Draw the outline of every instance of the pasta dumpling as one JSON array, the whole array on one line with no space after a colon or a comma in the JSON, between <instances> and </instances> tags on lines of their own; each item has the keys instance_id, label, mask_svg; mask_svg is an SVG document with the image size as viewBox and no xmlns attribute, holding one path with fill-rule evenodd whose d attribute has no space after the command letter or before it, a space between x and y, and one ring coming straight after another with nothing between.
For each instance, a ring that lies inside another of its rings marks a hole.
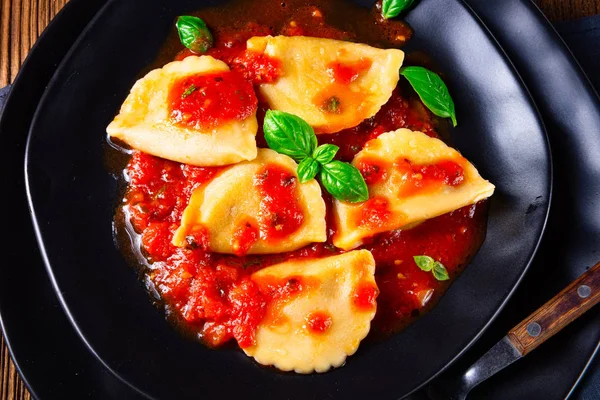
<instances>
[{"instance_id":1,"label":"pasta dumpling","mask_svg":"<svg viewBox=\"0 0 600 400\"><path fill-rule=\"evenodd\" d=\"M333 243L338 247L346 250L355 248L362 244L364 239L378 233L401 228L408 228L427 219L433 218L490 197L494 193L495 186L481 177L475 167L456 150L448 146L440 140L408 129L401 129L385 133L375 139L368 141L363 149L355 157L352 164L360 170L368 186L370 197L367 202L352 204L336 200L334 206L335 222L338 230L333 237Z\"/></svg>"},{"instance_id":2,"label":"pasta dumpling","mask_svg":"<svg viewBox=\"0 0 600 400\"><path fill-rule=\"evenodd\" d=\"M150 72L136 82L122 105L119 113L107 127L109 138L118 139L135 149L166 159L198 166L221 166L255 158L257 151L255 138L258 127L256 116L257 100L251 84L230 70L226 64L209 56L190 56L181 61L174 61Z\"/></svg>"},{"instance_id":3,"label":"pasta dumpling","mask_svg":"<svg viewBox=\"0 0 600 400\"><path fill-rule=\"evenodd\" d=\"M174 245L182 247L190 245L196 231L204 230L208 232L209 251L240 255L278 253L292 251L314 242L325 242L326 236L325 205L319 185L314 179L299 185L296 171L297 165L291 158L269 149L258 149L258 158L231 166L221 173L208 184L198 188L192 193L189 203L183 212L181 224L175 233L172 241Z\"/></svg>"},{"instance_id":4,"label":"pasta dumpling","mask_svg":"<svg viewBox=\"0 0 600 400\"><path fill-rule=\"evenodd\" d=\"M399 80L399 71L404 59L404 53L397 49L379 49L363 44L328 39L298 36L252 37L247 43L248 50L265 54L280 61L282 65L282 75L274 82L261 84L258 89L272 109L284 111L299 116L315 129L316 133L331 133L356 126L365 119L373 116L389 99Z\"/></svg>"},{"instance_id":5,"label":"pasta dumpling","mask_svg":"<svg viewBox=\"0 0 600 400\"><path fill-rule=\"evenodd\" d=\"M333 367L340 367L347 357L355 353L360 343L367 335L376 311L377 286L374 279L375 261L368 250L357 250L320 259L308 259L294 260L271 266L254 273L251 278L263 290L279 290L285 293L273 301L268 307L265 319L258 327L255 345L242 350L262 365L273 365L283 371L294 371L298 373L324 372Z\"/></svg>"}]
</instances>

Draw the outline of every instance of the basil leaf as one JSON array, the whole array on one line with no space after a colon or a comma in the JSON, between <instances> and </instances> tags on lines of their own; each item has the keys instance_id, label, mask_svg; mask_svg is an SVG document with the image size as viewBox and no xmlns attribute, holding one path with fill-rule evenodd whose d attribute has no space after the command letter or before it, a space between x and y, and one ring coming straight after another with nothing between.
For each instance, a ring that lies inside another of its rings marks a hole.
<instances>
[{"instance_id":1,"label":"basil leaf","mask_svg":"<svg viewBox=\"0 0 600 400\"><path fill-rule=\"evenodd\" d=\"M210 31L202 19L192 16L179 16L177 20L176 25L181 43L189 49L197 53L205 53L213 44L213 37Z\"/></svg>"},{"instance_id":2,"label":"basil leaf","mask_svg":"<svg viewBox=\"0 0 600 400\"><path fill-rule=\"evenodd\" d=\"M280 111L268 110L265 115L263 128L265 139L269 147L278 152L289 156L299 163L306 157L310 157L317 146L317 139L312 127L302 119L292 114Z\"/></svg>"},{"instance_id":3,"label":"basil leaf","mask_svg":"<svg viewBox=\"0 0 600 400\"><path fill-rule=\"evenodd\" d=\"M322 164L326 164L333 160L339 148L338 146L330 144L325 144L316 148L312 156L315 160Z\"/></svg>"},{"instance_id":4,"label":"basil leaf","mask_svg":"<svg viewBox=\"0 0 600 400\"><path fill-rule=\"evenodd\" d=\"M382 5L382 16L387 19L393 18L399 15L403 11L409 8L413 4L414 0L383 0Z\"/></svg>"},{"instance_id":5,"label":"basil leaf","mask_svg":"<svg viewBox=\"0 0 600 400\"><path fill-rule=\"evenodd\" d=\"M443 264L439 262L435 262L434 266L433 267L433 274L435 278L439 281L444 281L449 279L449 275L448 272Z\"/></svg>"},{"instance_id":6,"label":"basil leaf","mask_svg":"<svg viewBox=\"0 0 600 400\"><path fill-rule=\"evenodd\" d=\"M305 183L314 178L319 171L320 164L314 159L310 157L307 157L299 163L297 170L298 175L300 183Z\"/></svg>"},{"instance_id":7,"label":"basil leaf","mask_svg":"<svg viewBox=\"0 0 600 400\"><path fill-rule=\"evenodd\" d=\"M421 255L419 256L414 256L413 258L417 266L422 270L426 272L430 271L434 268L435 260L431 257L425 255Z\"/></svg>"},{"instance_id":8,"label":"basil leaf","mask_svg":"<svg viewBox=\"0 0 600 400\"><path fill-rule=\"evenodd\" d=\"M321 181L326 190L334 197L339 200L346 201L354 203L368 200L369 196L367 186L359 170L350 164L335 160L323 165L320 174Z\"/></svg>"},{"instance_id":9,"label":"basil leaf","mask_svg":"<svg viewBox=\"0 0 600 400\"><path fill-rule=\"evenodd\" d=\"M419 96L424 105L432 111L436 115L445 118L451 118L454 127L457 123L454 103L444 82L437 74L422 67L415 66L411 66L400 69L400 74L406 78Z\"/></svg>"}]
</instances>

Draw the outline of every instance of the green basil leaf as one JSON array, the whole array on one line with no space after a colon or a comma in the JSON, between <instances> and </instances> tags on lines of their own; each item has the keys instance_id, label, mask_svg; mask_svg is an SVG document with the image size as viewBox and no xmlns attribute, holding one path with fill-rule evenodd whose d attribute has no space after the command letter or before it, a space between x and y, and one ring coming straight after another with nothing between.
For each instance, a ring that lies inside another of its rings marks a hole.
<instances>
[{"instance_id":1,"label":"green basil leaf","mask_svg":"<svg viewBox=\"0 0 600 400\"><path fill-rule=\"evenodd\" d=\"M177 30L182 44L189 49L197 53L205 53L214 43L213 37L210 31L202 19L192 16L179 16L176 23Z\"/></svg>"},{"instance_id":2,"label":"green basil leaf","mask_svg":"<svg viewBox=\"0 0 600 400\"><path fill-rule=\"evenodd\" d=\"M300 183L305 183L312 179L316 176L319 171L320 164L314 159L310 157L307 157L299 163L297 170L298 175Z\"/></svg>"},{"instance_id":3,"label":"green basil leaf","mask_svg":"<svg viewBox=\"0 0 600 400\"><path fill-rule=\"evenodd\" d=\"M415 66L411 66L400 69L400 74L406 78L419 96L424 105L432 111L436 115L445 118L451 118L454 127L457 123L454 103L444 82L437 74L422 67Z\"/></svg>"},{"instance_id":4,"label":"green basil leaf","mask_svg":"<svg viewBox=\"0 0 600 400\"><path fill-rule=\"evenodd\" d=\"M421 255L419 256L414 256L413 258L417 266L422 270L426 272L430 271L434 268L435 260L431 257L425 255Z\"/></svg>"},{"instance_id":5,"label":"green basil leaf","mask_svg":"<svg viewBox=\"0 0 600 400\"><path fill-rule=\"evenodd\" d=\"M339 200L346 201L354 203L368 200L369 196L367 186L359 170L350 164L335 160L322 166L320 174L321 181L326 190L334 197Z\"/></svg>"},{"instance_id":6,"label":"green basil leaf","mask_svg":"<svg viewBox=\"0 0 600 400\"><path fill-rule=\"evenodd\" d=\"M393 18L397 16L402 12L407 9L413 4L414 0L383 0L382 5L382 16L387 19Z\"/></svg>"},{"instance_id":7,"label":"green basil leaf","mask_svg":"<svg viewBox=\"0 0 600 400\"><path fill-rule=\"evenodd\" d=\"M278 152L289 156L299 163L307 157L310 157L317 146L317 139L312 127L302 119L292 114L280 111L268 110L265 115L263 128L265 139L269 147Z\"/></svg>"},{"instance_id":8,"label":"green basil leaf","mask_svg":"<svg viewBox=\"0 0 600 400\"><path fill-rule=\"evenodd\" d=\"M333 160L339 148L338 146L330 144L325 144L316 148L312 156L315 160L322 164L326 164Z\"/></svg>"},{"instance_id":9,"label":"green basil leaf","mask_svg":"<svg viewBox=\"0 0 600 400\"><path fill-rule=\"evenodd\" d=\"M447 270L443 264L439 262L435 262L434 266L433 267L433 274L435 278L439 281L444 281L449 279L449 275Z\"/></svg>"}]
</instances>

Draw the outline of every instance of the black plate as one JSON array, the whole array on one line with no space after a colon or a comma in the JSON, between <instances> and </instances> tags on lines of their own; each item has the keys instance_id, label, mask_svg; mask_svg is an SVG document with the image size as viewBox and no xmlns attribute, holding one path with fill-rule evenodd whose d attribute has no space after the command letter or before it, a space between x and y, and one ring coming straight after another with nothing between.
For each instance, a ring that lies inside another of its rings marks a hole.
<instances>
[{"instance_id":1,"label":"black plate","mask_svg":"<svg viewBox=\"0 0 600 400\"><path fill-rule=\"evenodd\" d=\"M103 367L89 352L74 330L64 314L52 287L38 251L29 213L22 170L27 134L37 104L56 68L79 34L105 1L101 0L71 0L49 25L31 50L16 79L0 116L0 162L5 173L0 177L4 193L10 193L3 201L3 206L12 211L5 213L5 224L12 227L15 240L4 242L2 246L3 261L0 265L0 322L5 340L17 368L27 387L34 398L73 399L78 398L101 399L134 399L130 390Z\"/></svg>"},{"instance_id":2,"label":"black plate","mask_svg":"<svg viewBox=\"0 0 600 400\"><path fill-rule=\"evenodd\" d=\"M466 0L496 38L521 74L539 107L546 126L553 151L554 183L552 209L542 245L518 293L512 299L485 337L455 367L459 369L473 360L530 313L600 260L600 140L600 98L563 41L534 4L528 1L506 1ZM563 399L575 395L574 388L600 346L600 314L597 309L593 309L528 356L483 384L472 393L473 398L500 399ZM587 73L598 75L598 70L591 70ZM600 373L600 369L596 368L596 383Z\"/></svg>"},{"instance_id":3,"label":"black plate","mask_svg":"<svg viewBox=\"0 0 600 400\"><path fill-rule=\"evenodd\" d=\"M407 18L416 31L411 47L426 50L446 69L462 123L452 134L457 147L498 187L491 205L488 238L472 265L460 277L433 312L387 342L362 347L346 366L324 375L299 376L279 374L256 365L238 350L213 351L181 337L151 304L134 271L128 267L114 245L111 226L117 183L103 165L104 129L118 109L139 71L152 61L177 15L199 6L190 2L137 1L109 2L90 24L58 69L39 106L31 128L26 158L28 194L42 253L60 299L78 332L99 360L124 381L153 398L231 396L306 398L365 396L395 399L415 390L449 364L477 338L500 309L521 278L534 253L544 227L551 191L550 157L545 135L534 106L516 73L492 39L460 2L425 0Z\"/></svg>"},{"instance_id":4,"label":"black plate","mask_svg":"<svg viewBox=\"0 0 600 400\"><path fill-rule=\"evenodd\" d=\"M197 2L135 1L109 2L81 36L59 68L42 99L31 128L26 158L28 193L42 253L60 299L78 332L99 360L124 381L152 397L166 398L204 395L303 398L366 396L395 399L416 389L448 365L480 335L511 294L533 256L545 224L551 189L550 158L546 137L532 102L510 63L487 32L459 1L423 0L407 19L416 31L410 47L426 50L446 70L462 123L453 133L454 143L498 188L491 204L488 239L470 267L460 277L433 312L385 343L362 347L346 366L324 375L299 376L282 375L256 365L238 350L213 351L180 336L151 304L134 271L126 265L113 243L111 224L117 184L103 166L104 129L115 114L139 71L153 60L176 15L198 7Z\"/></svg>"},{"instance_id":5,"label":"black plate","mask_svg":"<svg viewBox=\"0 0 600 400\"><path fill-rule=\"evenodd\" d=\"M13 87L5 113L0 117L1 160L8 173L3 175L3 186L8 192L24 194L4 198L13 212L6 216L8 225L15 227L19 240L4 252L5 260L0 265L0 316L4 334L17 365L27 385L36 398L61 398L120 399L136 397L102 368L101 364L88 353L61 311L36 249L25 204L24 184L18 173L22 160L28 126L39 97L60 60L81 29L99 5L99 0L71 0L65 10L57 16L33 49ZM544 399L565 399L597 345L600 334L600 314L584 316L530 356L481 386L470 398L488 398L492 392L497 398L530 399L534 389ZM509 8L507 15L497 14L489 15L488 26L497 37L505 35L503 18L520 17L519 35L535 37L536 41L503 42L515 59L519 59L518 68L535 70L538 64L540 48L552 47L552 61L562 67L537 85L545 90L541 93L533 92L544 115L561 123L548 125L551 143L561 143L561 150L572 155L577 153L579 140L553 142L554 138L565 135L575 137L593 135L594 129L581 130L581 119L564 118L560 112L566 100L561 97L562 82L585 92L589 91L589 86L561 41L539 12L531 7L527 0L504 0L502 6ZM528 312L553 295L555 290L581 272L581 266L574 263L552 263L552 279L538 279L547 272L547 265L536 260L559 254L574 254L578 257L592 257L598 247L583 248L573 241L548 240L562 232L551 221L565 209L576 207L576 195L563 194L562 209L555 202L545 240L527 277L500 316L477 343L460 360L458 364L471 361ZM558 165L557 176L561 168L579 174L595 170L585 159L578 163ZM598 102L592 98L584 104L590 124L600 113ZM538 77L524 74L526 84L533 86ZM586 192L588 186L577 185L579 191ZM598 188L591 184L591 193L598 193ZM33 334L41 325L44 332ZM553 79L558 72L561 80ZM560 188L560 175L556 187Z\"/></svg>"},{"instance_id":6,"label":"black plate","mask_svg":"<svg viewBox=\"0 0 600 400\"><path fill-rule=\"evenodd\" d=\"M58 306L36 251L22 198L18 195L5 198L13 210L7 217L7 223L17 229L20 241L5 252L5 262L0 265L0 318L13 356L30 389L36 398L132 398L131 392L126 392L84 350ZM600 330L600 315L588 314L566 329L551 342L482 386L471 398L487 398L486 394L494 393L497 398L530 399L532 389L547 399L562 399L569 393L597 344ZM2 163L9 172L19 168L24 146L26 132L33 109L50 75L75 36L77 27L83 25L99 1L71 0L64 13L59 14L31 52L10 96L6 111L0 120ZM594 130L581 130L581 118L565 118L560 112L566 100L561 97L561 82L585 92L589 91L589 86L561 41L537 10L532 9L528 1L504 0L502 5L511 11L505 15L489 15L488 26L498 38L505 34L503 18L521 17L520 35L536 37L536 41L519 39L516 43L502 43L510 47L511 57L520 58L519 68L536 70L540 48L552 47L551 61L565 69L543 77L543 97L537 97L542 112L554 120L562 120L559 127L550 122L549 127L551 141L563 135L593 135ZM460 359L469 362L527 313L553 294L556 289L581 272L581 266L574 263L552 263L552 279L539 279L538 275L548 273L546 264L535 262L528 276L501 315L476 345ZM574 240L556 241L542 247L536 260L549 255L568 253L581 257L592 257L597 249L579 246ZM23 192L23 183L18 174L5 174L3 180L5 190L17 193ZM577 163L558 166L578 174L594 171L585 159ZM598 102L592 98L584 104L590 122L600 114ZM560 141L562 151L573 155L579 151L576 145L587 140ZM563 208L576 207L576 196L563 195ZM551 222L544 242L561 233ZM43 334L31 335L39 326L44 326ZM555 203L552 215L559 215L562 211ZM579 191L586 192L587 185L576 185ZM591 186L590 193L597 193L597 187ZM527 85L532 76L524 75ZM553 79L558 72L561 80ZM14 283L27 282L24 286ZM23 298L29 301L14 301ZM568 106L564 112L571 112Z\"/></svg>"}]
</instances>

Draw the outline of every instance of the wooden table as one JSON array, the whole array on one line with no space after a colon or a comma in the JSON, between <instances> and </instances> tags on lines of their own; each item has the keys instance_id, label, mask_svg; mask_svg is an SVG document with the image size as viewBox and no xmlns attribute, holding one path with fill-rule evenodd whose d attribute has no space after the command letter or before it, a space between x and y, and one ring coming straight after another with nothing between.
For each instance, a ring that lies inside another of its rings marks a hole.
<instances>
[{"instance_id":1,"label":"wooden table","mask_svg":"<svg viewBox=\"0 0 600 400\"><path fill-rule=\"evenodd\" d=\"M32 45L48 23L65 4L69 0L0 0L0 88L12 82ZM600 14L600 0L538 0L538 3L550 20L555 21L569 20L591 15ZM0 334L0 400L15 400L30 399L31 397L18 375L11 360L2 336Z\"/></svg>"}]
</instances>

